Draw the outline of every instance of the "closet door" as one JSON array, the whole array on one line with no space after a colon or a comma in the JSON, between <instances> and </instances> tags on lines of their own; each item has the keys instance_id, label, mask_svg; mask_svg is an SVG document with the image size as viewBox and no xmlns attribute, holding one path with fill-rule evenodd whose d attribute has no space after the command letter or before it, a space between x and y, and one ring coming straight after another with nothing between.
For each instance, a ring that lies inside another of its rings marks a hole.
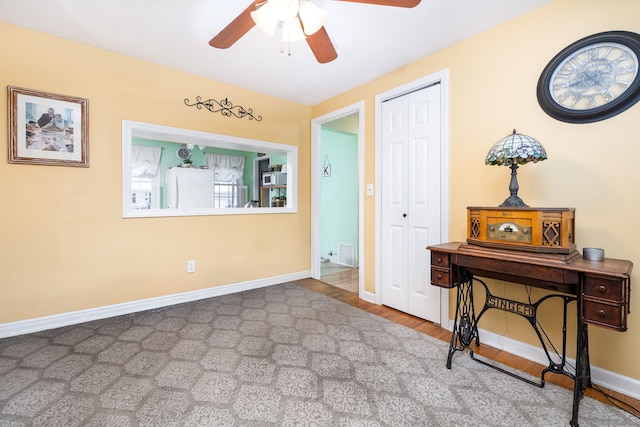
<instances>
[{"instance_id":1,"label":"closet door","mask_svg":"<svg viewBox=\"0 0 640 427\"><path fill-rule=\"evenodd\" d=\"M428 245L440 243L441 218L440 171L441 124L440 115L440 85L434 85L385 102L382 107L381 184L381 260L381 298L382 304L434 322L440 322L440 288L430 286L429 252L425 249Z\"/></svg>"}]
</instances>

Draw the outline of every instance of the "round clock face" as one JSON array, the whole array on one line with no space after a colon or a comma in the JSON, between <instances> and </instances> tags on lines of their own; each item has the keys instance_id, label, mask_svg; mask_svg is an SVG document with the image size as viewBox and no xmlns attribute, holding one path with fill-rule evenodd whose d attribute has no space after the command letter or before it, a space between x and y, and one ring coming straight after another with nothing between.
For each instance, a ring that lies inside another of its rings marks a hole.
<instances>
[{"instance_id":1,"label":"round clock face","mask_svg":"<svg viewBox=\"0 0 640 427\"><path fill-rule=\"evenodd\" d=\"M189 159L191 155L191 151L186 147L182 146L177 149L176 154L177 158L179 159L185 161L183 160Z\"/></svg>"},{"instance_id":2,"label":"round clock face","mask_svg":"<svg viewBox=\"0 0 640 427\"><path fill-rule=\"evenodd\" d=\"M589 123L609 118L629 108L640 99L640 75L638 71L640 54L640 35L634 33L619 31L614 31L589 36L574 43L563 50L547 65L540 77L538 84L538 101L545 112L558 120L574 123Z\"/></svg>"}]
</instances>

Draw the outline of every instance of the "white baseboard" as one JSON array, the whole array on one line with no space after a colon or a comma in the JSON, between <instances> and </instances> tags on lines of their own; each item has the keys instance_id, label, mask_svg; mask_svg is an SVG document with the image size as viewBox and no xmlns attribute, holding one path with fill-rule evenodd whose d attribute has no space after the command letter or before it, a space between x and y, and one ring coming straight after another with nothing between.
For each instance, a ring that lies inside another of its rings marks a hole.
<instances>
[{"instance_id":1,"label":"white baseboard","mask_svg":"<svg viewBox=\"0 0 640 427\"><path fill-rule=\"evenodd\" d=\"M373 293L365 291L361 291L359 297L364 300L368 302L373 304L377 304L376 297L375 293Z\"/></svg>"},{"instance_id":2,"label":"white baseboard","mask_svg":"<svg viewBox=\"0 0 640 427\"><path fill-rule=\"evenodd\" d=\"M487 345L540 364L544 366L548 366L549 362L542 348L511 339L486 330L479 329L480 342ZM632 378L628 377L598 367L591 364L591 371L592 382L595 384L636 399L640 399L640 381ZM575 359L567 358L567 364L575 367ZM454 327L451 319L451 326L450 331ZM554 362L560 360L553 358ZM474 342L471 346L475 346Z\"/></svg>"},{"instance_id":3,"label":"white baseboard","mask_svg":"<svg viewBox=\"0 0 640 427\"><path fill-rule=\"evenodd\" d=\"M188 292L152 298L72 312L19 321L0 324L0 338L4 338L47 330L122 315L188 302L260 288L307 278L311 276L310 270L301 272L244 282L226 285Z\"/></svg>"}]
</instances>

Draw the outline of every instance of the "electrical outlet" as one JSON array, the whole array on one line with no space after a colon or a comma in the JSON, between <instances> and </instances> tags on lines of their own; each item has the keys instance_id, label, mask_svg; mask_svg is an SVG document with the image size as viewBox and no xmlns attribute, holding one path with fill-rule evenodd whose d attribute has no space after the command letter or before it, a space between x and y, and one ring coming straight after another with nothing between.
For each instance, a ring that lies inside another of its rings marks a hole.
<instances>
[{"instance_id":1,"label":"electrical outlet","mask_svg":"<svg viewBox=\"0 0 640 427\"><path fill-rule=\"evenodd\" d=\"M188 261L187 262L187 273L195 273L196 269L196 261L194 260L190 260Z\"/></svg>"}]
</instances>

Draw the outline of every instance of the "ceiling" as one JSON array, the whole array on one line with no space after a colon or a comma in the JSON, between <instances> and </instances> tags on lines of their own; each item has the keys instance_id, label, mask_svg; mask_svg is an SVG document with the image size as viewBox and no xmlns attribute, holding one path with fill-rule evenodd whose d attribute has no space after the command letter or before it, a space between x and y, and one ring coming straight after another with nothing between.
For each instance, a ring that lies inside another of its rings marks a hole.
<instances>
[{"instance_id":1,"label":"ceiling","mask_svg":"<svg viewBox=\"0 0 640 427\"><path fill-rule=\"evenodd\" d=\"M256 26L229 49L214 49L207 42L250 4L252 0L115 0L104 1L70 0L0 0L0 20L6 22L122 54L305 105L314 105L404 66L476 34L552 1L546 0L423 0L417 7L410 9L328 0L312 0L329 13L325 27L338 53L338 59L326 64L318 64L305 41L291 42L291 55L280 53L280 40L263 34ZM205 93L201 96L225 96Z\"/></svg>"}]
</instances>

